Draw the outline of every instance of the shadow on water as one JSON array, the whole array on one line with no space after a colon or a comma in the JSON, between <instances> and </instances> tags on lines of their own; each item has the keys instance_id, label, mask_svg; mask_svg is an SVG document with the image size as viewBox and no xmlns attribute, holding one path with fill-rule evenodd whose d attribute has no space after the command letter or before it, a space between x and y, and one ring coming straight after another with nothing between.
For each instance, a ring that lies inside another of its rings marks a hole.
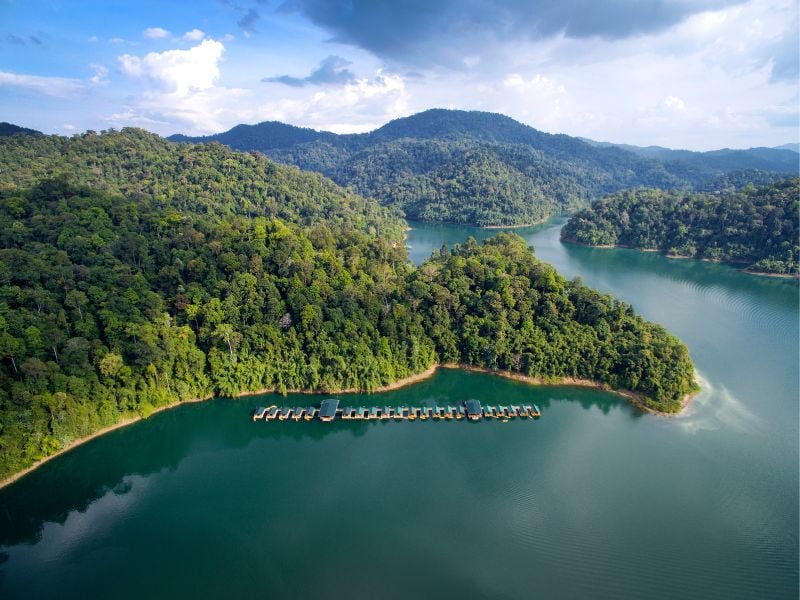
<instances>
[{"instance_id":1,"label":"shadow on water","mask_svg":"<svg viewBox=\"0 0 800 600\"><path fill-rule=\"evenodd\" d=\"M325 396L291 395L285 398L274 394L236 399L219 398L203 403L189 404L154 415L149 419L107 434L50 461L12 485L0 490L0 547L37 542L46 522L63 524L72 512L85 512L93 502L108 494L125 495L131 490L130 476L146 477L158 473L175 471L185 459L202 452L245 448L256 441L285 439L318 441L328 436L347 434L357 438L383 427L418 427L481 426L480 423L431 421L415 423L388 421L335 421L330 423L300 421L252 422L250 416L256 406L267 404L290 406L316 405ZM642 414L628 405L624 398L599 390L570 387L533 386L486 374L441 368L432 378L403 389L377 394L338 394L342 406L447 406L473 397L485 405L535 403L546 413L537 424L546 423L547 411L561 403L578 405L585 410L597 409L606 414L613 410L624 410L634 421ZM6 559L0 552L0 564Z\"/></svg>"}]
</instances>

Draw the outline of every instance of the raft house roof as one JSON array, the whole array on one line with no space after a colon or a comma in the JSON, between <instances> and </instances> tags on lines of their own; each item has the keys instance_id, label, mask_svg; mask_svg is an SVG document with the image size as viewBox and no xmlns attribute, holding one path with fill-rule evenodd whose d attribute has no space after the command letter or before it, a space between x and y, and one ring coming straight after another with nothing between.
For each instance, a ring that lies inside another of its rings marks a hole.
<instances>
[{"instance_id":1,"label":"raft house roof","mask_svg":"<svg viewBox=\"0 0 800 600\"><path fill-rule=\"evenodd\" d=\"M482 410L480 402L477 400L472 399L464 402L464 405L467 413L470 417L474 416L478 417L482 416Z\"/></svg>"},{"instance_id":2,"label":"raft house roof","mask_svg":"<svg viewBox=\"0 0 800 600\"><path fill-rule=\"evenodd\" d=\"M319 413L319 418L327 418L331 419L335 417L338 406L339 400L337 399L326 399L321 402Z\"/></svg>"}]
</instances>

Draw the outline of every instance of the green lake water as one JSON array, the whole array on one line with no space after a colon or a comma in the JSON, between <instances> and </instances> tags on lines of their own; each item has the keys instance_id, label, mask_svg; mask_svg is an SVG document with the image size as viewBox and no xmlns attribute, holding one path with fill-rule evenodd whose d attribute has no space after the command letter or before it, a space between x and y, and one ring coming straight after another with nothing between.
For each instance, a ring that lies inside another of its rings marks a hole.
<instances>
[{"instance_id":1,"label":"green lake water","mask_svg":"<svg viewBox=\"0 0 800 600\"><path fill-rule=\"evenodd\" d=\"M516 231L534 245L538 256L565 274L633 304L639 313L668 327L689 345L704 388L685 414L674 419L642 415L614 394L567 387L538 388L486 375L444 369L423 383L383 395L342 397L347 405L451 404L473 397L486 404L537 402L544 414L538 421L482 422L251 422L250 410L260 403L285 402L274 397L223 399L180 407L95 440L52 461L0 493L0 597L5 598L679 598L797 598L798 584L798 287L796 282L750 276L728 267L627 250L602 250L560 244L558 223ZM497 233L462 227L413 224L408 239L412 259L419 263L434 248ZM307 404L319 398L287 398L286 404Z\"/></svg>"}]
</instances>

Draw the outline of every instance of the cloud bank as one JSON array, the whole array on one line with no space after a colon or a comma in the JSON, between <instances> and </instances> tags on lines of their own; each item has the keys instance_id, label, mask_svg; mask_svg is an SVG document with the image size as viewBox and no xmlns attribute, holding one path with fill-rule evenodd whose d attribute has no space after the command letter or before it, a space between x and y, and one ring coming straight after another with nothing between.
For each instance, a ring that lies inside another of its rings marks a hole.
<instances>
[{"instance_id":1,"label":"cloud bank","mask_svg":"<svg viewBox=\"0 0 800 600\"><path fill-rule=\"evenodd\" d=\"M386 59L424 66L437 65L457 66L461 56L471 53L471 49L509 40L537 40L548 37L621 39L664 30L695 14L736 4L744 0L607 0L600 2L588 0L472 0L466 4L460 0L410 0L403 2L392 0L288 0L281 5L280 10L300 14L333 35L333 41L360 47Z\"/></svg>"}]
</instances>

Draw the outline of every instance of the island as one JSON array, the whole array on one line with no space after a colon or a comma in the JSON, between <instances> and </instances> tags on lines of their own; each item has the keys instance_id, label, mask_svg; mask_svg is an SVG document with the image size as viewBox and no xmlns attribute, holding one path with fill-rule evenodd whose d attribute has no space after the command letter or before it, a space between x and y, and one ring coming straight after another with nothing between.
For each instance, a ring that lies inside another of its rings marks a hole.
<instances>
[{"instance_id":1,"label":"island","mask_svg":"<svg viewBox=\"0 0 800 600\"><path fill-rule=\"evenodd\" d=\"M417 268L409 261L402 240L406 222L391 209L342 188L322 176L275 163L260 154L235 151L219 144L175 144L139 129L126 129L72 136L16 135L0 139L0 477L7 477L87 437L181 402L265 391L377 391L428 374L439 364L480 369L534 382L590 384L628 393L640 406L658 412L676 412L697 388L688 349L664 328L637 316L631 306L563 277L536 257L523 239L510 233L441 250Z\"/></svg>"},{"instance_id":2,"label":"island","mask_svg":"<svg viewBox=\"0 0 800 600\"><path fill-rule=\"evenodd\" d=\"M749 185L738 191L702 193L670 192L658 189L633 189L610 195L574 214L562 229L561 239L566 242L605 247L617 246L666 252L669 257L703 259L740 265L749 273L797 277L800 233L798 222L798 203L800 196L800 178L794 177L758 187Z\"/></svg>"}]
</instances>

